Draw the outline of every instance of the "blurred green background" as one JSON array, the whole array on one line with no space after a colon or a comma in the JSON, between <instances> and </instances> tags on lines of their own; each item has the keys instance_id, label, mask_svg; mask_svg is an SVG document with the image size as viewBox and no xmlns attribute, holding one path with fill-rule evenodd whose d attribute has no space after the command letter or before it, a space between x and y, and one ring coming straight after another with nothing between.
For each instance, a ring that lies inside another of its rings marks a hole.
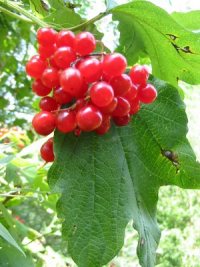
<instances>
[{"instance_id":1,"label":"blurred green background","mask_svg":"<svg viewBox=\"0 0 200 267\"><path fill-rule=\"evenodd\" d=\"M0 267L25 266L48 267L53 266L58 267L75 266L67 253L66 243L61 238L61 221L56 215L56 202L59 196L50 192L46 177L50 164L44 165L38 154L41 145L46 138L41 139L33 133L30 122L34 114L38 109L38 98L32 94L30 87L30 81L24 73L24 65L28 58L35 53L35 36L36 28L28 24L12 18L0 12L0 137L0 180L1 184L0 191L0 222L4 224L18 243L22 243L28 254L26 261L22 258L22 262L12 262L8 252L13 251L13 258L22 257L19 252L8 246L0 237L0 246L4 248L0 250ZM157 216L159 225L162 231L161 242L158 249L157 263L159 267L200 267L200 191L184 190L174 187L164 187L160 190ZM184 92L189 128L188 137L196 153L198 160L200 160L200 128L199 124L200 104L200 86L193 87L182 83L180 85ZM130 223L127 227L124 247L119 254L108 266L113 267L137 267L139 264L136 256L137 236ZM187 10L191 8L200 8L198 1L183 1L181 6L175 1L162 1L162 5L168 10ZM99 23L100 30L107 24L107 33L104 38L109 47L114 47L118 41L114 39L115 26L108 21ZM78 10L84 17L90 17L94 15L95 1L74 1L83 5ZM104 5L99 0L97 11L99 12ZM9 264L5 266L5 258Z\"/></svg>"}]
</instances>

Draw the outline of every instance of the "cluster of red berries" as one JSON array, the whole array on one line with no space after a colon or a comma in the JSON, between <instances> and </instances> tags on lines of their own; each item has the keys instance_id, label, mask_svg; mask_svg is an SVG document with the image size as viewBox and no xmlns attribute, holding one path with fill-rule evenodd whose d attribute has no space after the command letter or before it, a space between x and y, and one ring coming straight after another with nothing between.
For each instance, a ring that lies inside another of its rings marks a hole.
<instances>
[{"instance_id":1,"label":"cluster of red berries","mask_svg":"<svg viewBox=\"0 0 200 267\"><path fill-rule=\"evenodd\" d=\"M75 135L79 136L82 131L95 131L97 134L102 135L109 131L111 120L118 126L125 126L130 122L131 116L139 111L140 107L140 102L148 104L154 101L157 95L157 91L151 84L147 84L149 73L146 67L138 65L131 68L128 74L126 72L127 65L126 58L122 55L118 53L108 54L95 52L97 42L94 37L90 32L82 32L76 35L72 31L64 30L57 32L50 28L40 28L37 33L37 39L39 44L38 51L39 55L33 56L26 65L26 71L29 76L33 78L32 89L37 95L42 97L39 104L41 111L33 117L32 125L37 133L45 136L53 132L56 128L63 133L68 133L73 131ZM41 148L41 156L47 162L54 160L53 149L53 142L51 137Z\"/></svg>"}]
</instances>

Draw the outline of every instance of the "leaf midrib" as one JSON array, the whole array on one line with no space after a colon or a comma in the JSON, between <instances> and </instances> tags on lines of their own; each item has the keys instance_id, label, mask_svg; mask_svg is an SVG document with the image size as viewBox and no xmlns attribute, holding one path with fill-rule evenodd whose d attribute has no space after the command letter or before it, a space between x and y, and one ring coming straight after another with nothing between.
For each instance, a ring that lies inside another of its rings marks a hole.
<instances>
[{"instance_id":1,"label":"leaf midrib","mask_svg":"<svg viewBox=\"0 0 200 267\"><path fill-rule=\"evenodd\" d=\"M133 186L133 189L136 201L137 209L137 217L140 222L140 225L142 225L143 232L145 237L145 243L147 240L147 251L146 255L147 259L146 259L145 263L150 264L151 264L151 260L150 245L151 242L150 241L148 235L146 231L146 224L143 219L143 217L140 206L138 196L137 190L136 192L135 187L136 189L133 177L130 175L131 171L130 173L129 161L125 152L125 151L122 139L119 133L118 132L118 136L119 142L121 146L121 150L123 151L124 159L125 159L129 174L129 179L131 179L131 182ZM149 214L149 216L152 220L152 218L145 204L145 207ZM137 153L134 153L137 158L143 163L136 154ZM156 244L158 244L153 235L152 235L154 240ZM139 230L138 228L139 235L140 234L141 234ZM140 246L140 243L138 243L138 246ZM150 171L147 168L148 172ZM147 167L143 164L145 167L145 168ZM152 266L150 265L148 266L150 267ZM139 237L142 238L142 236ZM149 265L145 265L147 266ZM138 223L137 224L138 226Z\"/></svg>"}]
</instances>

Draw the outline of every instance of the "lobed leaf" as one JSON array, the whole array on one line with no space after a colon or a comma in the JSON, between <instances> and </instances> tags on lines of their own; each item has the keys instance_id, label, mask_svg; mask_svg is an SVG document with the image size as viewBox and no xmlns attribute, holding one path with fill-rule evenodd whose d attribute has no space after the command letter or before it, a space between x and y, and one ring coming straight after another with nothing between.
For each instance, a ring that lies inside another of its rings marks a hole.
<instances>
[{"instance_id":1,"label":"lobed leaf","mask_svg":"<svg viewBox=\"0 0 200 267\"><path fill-rule=\"evenodd\" d=\"M133 2L115 7L110 11L113 15L113 19L119 21L120 41L120 49L126 56L131 64L136 61L139 55L144 53L150 57L154 75L175 85L179 79L191 84L200 84L200 48L198 44L200 41L200 34L189 31L176 22L166 11L149 2L143 1L133 1Z\"/></svg>"},{"instance_id":2,"label":"lobed leaf","mask_svg":"<svg viewBox=\"0 0 200 267\"><path fill-rule=\"evenodd\" d=\"M37 0L30 0L30 7L33 13L42 17L46 15L48 12L49 8L47 4L43 1Z\"/></svg>"},{"instance_id":3,"label":"lobed leaf","mask_svg":"<svg viewBox=\"0 0 200 267\"><path fill-rule=\"evenodd\" d=\"M58 214L63 220L63 235L68 241L68 250L72 257L79 267L100 267L112 259L119 251L123 244L124 232L127 223L132 219L134 227L139 232L139 240L137 250L141 266L146 267L154 267L156 262L156 249L158 245L160 234L156 220L156 209L159 187L168 184L172 184L187 188L199 188L200 184L199 176L200 167L186 138L187 128L187 119L184 105L175 87L156 79L152 79L152 83L158 88L158 98L152 105L144 106L129 126L120 128L113 126L110 132L104 136L98 136L93 133L85 133L76 138L73 134L64 135L57 132L55 136L55 144L56 160L49 171L48 180L52 189L61 193L61 197L57 204Z\"/></svg>"},{"instance_id":4,"label":"lobed leaf","mask_svg":"<svg viewBox=\"0 0 200 267\"><path fill-rule=\"evenodd\" d=\"M200 30L200 10L192 10L194 11L184 12L173 12L172 15L173 19L175 19L179 24L183 26L187 29L194 31L195 30Z\"/></svg>"},{"instance_id":5,"label":"lobed leaf","mask_svg":"<svg viewBox=\"0 0 200 267\"><path fill-rule=\"evenodd\" d=\"M83 22L82 18L71 9L66 7L62 7L61 9L57 9L54 11L49 15L44 18L45 21L50 23L52 25L58 26L60 29L65 28L69 28L82 23Z\"/></svg>"}]
</instances>

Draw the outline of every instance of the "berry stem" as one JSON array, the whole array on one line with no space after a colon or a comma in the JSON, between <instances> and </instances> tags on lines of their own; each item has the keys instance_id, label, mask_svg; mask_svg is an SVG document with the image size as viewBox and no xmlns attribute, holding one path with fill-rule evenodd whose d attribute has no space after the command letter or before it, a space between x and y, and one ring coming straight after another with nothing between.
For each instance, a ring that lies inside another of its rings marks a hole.
<instances>
[{"instance_id":1,"label":"berry stem","mask_svg":"<svg viewBox=\"0 0 200 267\"><path fill-rule=\"evenodd\" d=\"M102 57L104 55L106 55L106 52L96 52L86 55L78 57L73 63L72 61L71 67L73 67L82 59L83 59L94 56L95 57L101 56Z\"/></svg>"},{"instance_id":2,"label":"berry stem","mask_svg":"<svg viewBox=\"0 0 200 267\"><path fill-rule=\"evenodd\" d=\"M83 58L87 58L89 56L99 56L106 55L106 53L104 52L95 52L90 54L89 54L85 56L80 57Z\"/></svg>"},{"instance_id":3,"label":"berry stem","mask_svg":"<svg viewBox=\"0 0 200 267\"><path fill-rule=\"evenodd\" d=\"M60 111L65 111L74 110L76 108L77 104L76 101L75 103L68 107L63 109L62 108L60 109L54 110L50 112L55 113L56 113ZM90 96L86 96L84 99L85 102L88 102L90 100Z\"/></svg>"},{"instance_id":4,"label":"berry stem","mask_svg":"<svg viewBox=\"0 0 200 267\"><path fill-rule=\"evenodd\" d=\"M105 47L104 43L100 40L95 41L98 43L96 44L99 44L101 48L101 52L102 54L106 54L104 51Z\"/></svg>"},{"instance_id":5,"label":"berry stem","mask_svg":"<svg viewBox=\"0 0 200 267\"><path fill-rule=\"evenodd\" d=\"M129 73L131 69L131 67L127 67L124 73L126 74L130 74Z\"/></svg>"},{"instance_id":6,"label":"berry stem","mask_svg":"<svg viewBox=\"0 0 200 267\"><path fill-rule=\"evenodd\" d=\"M56 113L60 111L68 111L72 109L72 107L73 109L75 104L67 108L61 109L59 109L51 111L52 113Z\"/></svg>"}]
</instances>

